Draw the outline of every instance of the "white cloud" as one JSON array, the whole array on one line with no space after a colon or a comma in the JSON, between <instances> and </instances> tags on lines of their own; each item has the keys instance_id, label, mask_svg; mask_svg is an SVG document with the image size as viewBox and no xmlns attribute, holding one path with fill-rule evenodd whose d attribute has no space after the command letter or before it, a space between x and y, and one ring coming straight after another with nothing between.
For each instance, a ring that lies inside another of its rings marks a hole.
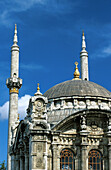
<instances>
[{"instance_id":1,"label":"white cloud","mask_svg":"<svg viewBox=\"0 0 111 170\"><path fill-rule=\"evenodd\" d=\"M103 53L108 54L106 55L110 55L111 53L111 45L107 46L109 47L104 48Z\"/></svg>"},{"instance_id":2,"label":"white cloud","mask_svg":"<svg viewBox=\"0 0 111 170\"><path fill-rule=\"evenodd\" d=\"M8 27L12 26L12 24L13 24L19 20L19 17L17 17L17 13L24 12L28 11L29 10L34 7L45 7L43 8L43 12L45 11L52 14L52 13L57 16L57 14L66 13L70 13L72 11L76 11L78 6L80 5L80 2L76 1L71 1L63 0L65 1L51 0L14 0L10 0L10 3L9 0L5 0L2 2L0 2L1 9L0 16L0 24L3 24Z\"/></svg>"},{"instance_id":3,"label":"white cloud","mask_svg":"<svg viewBox=\"0 0 111 170\"><path fill-rule=\"evenodd\" d=\"M101 48L91 55L90 56L90 57L95 58L99 57L97 58L103 58L110 57L111 55L111 45L110 44L111 44L109 40L109 46L108 44L106 47L105 47L101 49Z\"/></svg>"},{"instance_id":4,"label":"white cloud","mask_svg":"<svg viewBox=\"0 0 111 170\"><path fill-rule=\"evenodd\" d=\"M0 24L3 24L8 27L11 25L12 22L13 24L14 18L16 15L13 13L17 12L21 12L26 11L31 8L35 5L43 5L45 2L45 0L13 0L15 1L11 0L10 1L9 3L9 0L4 0L4 2L0 2L1 10L0 15L0 19L1 23ZM11 15L12 13L12 17Z\"/></svg>"},{"instance_id":5,"label":"white cloud","mask_svg":"<svg viewBox=\"0 0 111 170\"><path fill-rule=\"evenodd\" d=\"M40 70L45 68L41 65L33 64L34 63L30 64L21 64L21 66L20 67L26 70L26 69L29 70Z\"/></svg>"},{"instance_id":6,"label":"white cloud","mask_svg":"<svg viewBox=\"0 0 111 170\"><path fill-rule=\"evenodd\" d=\"M7 119L8 117L9 105L9 101L7 101L4 105L0 107L0 119Z\"/></svg>"},{"instance_id":7,"label":"white cloud","mask_svg":"<svg viewBox=\"0 0 111 170\"><path fill-rule=\"evenodd\" d=\"M24 96L20 98L19 97L18 104L18 112L20 115L20 119L23 119L26 115L26 109L28 108L29 100L31 97L30 95L26 95Z\"/></svg>"},{"instance_id":8,"label":"white cloud","mask_svg":"<svg viewBox=\"0 0 111 170\"><path fill-rule=\"evenodd\" d=\"M13 0L15 1L11 0L10 1L9 3L9 0L5 0L2 4L3 7L6 7L3 9L6 9L2 11L7 12L5 11L10 12L14 12L12 11L18 12L25 11L31 8L33 5L38 4L43 4L47 1L45 0Z\"/></svg>"},{"instance_id":9,"label":"white cloud","mask_svg":"<svg viewBox=\"0 0 111 170\"><path fill-rule=\"evenodd\" d=\"M26 95L24 96L20 98L19 97L18 104L18 112L20 115L20 119L23 119L24 118L26 114L26 110L28 106L29 102L29 99L32 97L30 95ZM9 105L9 101L7 101L7 102L3 104L0 108L0 119L8 119Z\"/></svg>"},{"instance_id":10,"label":"white cloud","mask_svg":"<svg viewBox=\"0 0 111 170\"><path fill-rule=\"evenodd\" d=\"M96 56L97 57L105 58L110 56L111 54L111 45L108 46L103 48L104 49L100 51Z\"/></svg>"}]
</instances>

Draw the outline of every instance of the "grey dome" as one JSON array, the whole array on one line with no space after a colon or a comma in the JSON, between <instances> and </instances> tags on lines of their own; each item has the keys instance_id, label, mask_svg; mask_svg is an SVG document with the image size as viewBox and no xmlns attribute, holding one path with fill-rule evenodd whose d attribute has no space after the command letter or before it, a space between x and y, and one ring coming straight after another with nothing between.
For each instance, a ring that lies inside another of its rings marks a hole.
<instances>
[{"instance_id":1,"label":"grey dome","mask_svg":"<svg viewBox=\"0 0 111 170\"><path fill-rule=\"evenodd\" d=\"M70 81L66 81L56 85L51 88L44 93L44 96L48 98L48 99L52 99L62 97L81 96L87 96L100 97L111 98L111 92L108 91L108 90L101 86L95 83L89 81L81 80L68 80Z\"/></svg>"}]
</instances>

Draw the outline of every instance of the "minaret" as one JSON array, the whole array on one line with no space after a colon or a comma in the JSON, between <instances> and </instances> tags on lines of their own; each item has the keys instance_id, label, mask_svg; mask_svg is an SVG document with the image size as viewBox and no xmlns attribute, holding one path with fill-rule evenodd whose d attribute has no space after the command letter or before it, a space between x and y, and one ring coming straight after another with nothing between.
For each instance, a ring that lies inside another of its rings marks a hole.
<instances>
[{"instance_id":1,"label":"minaret","mask_svg":"<svg viewBox=\"0 0 111 170\"><path fill-rule=\"evenodd\" d=\"M19 78L19 46L17 44L18 40L17 39L17 27L15 23L15 27L14 38L13 44L11 48L11 73L10 78L7 79L6 84L9 89L10 98L9 105L9 110L8 127L8 146L7 163L7 170L11 170L11 158L9 154L9 150L11 145L13 141L12 136L13 138L14 134L12 132L18 124L18 96L19 90L22 84L22 79Z\"/></svg>"},{"instance_id":2,"label":"minaret","mask_svg":"<svg viewBox=\"0 0 111 170\"><path fill-rule=\"evenodd\" d=\"M82 40L82 51L80 52L81 66L81 79L84 80L89 80L88 67L88 52L86 50L86 46L84 33L83 31Z\"/></svg>"}]
</instances>

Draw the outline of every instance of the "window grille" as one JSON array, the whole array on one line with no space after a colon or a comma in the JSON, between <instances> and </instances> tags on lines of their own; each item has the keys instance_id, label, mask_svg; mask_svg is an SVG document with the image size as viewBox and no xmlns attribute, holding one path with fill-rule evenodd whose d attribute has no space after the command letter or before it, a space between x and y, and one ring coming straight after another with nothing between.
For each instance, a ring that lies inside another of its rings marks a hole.
<instances>
[{"instance_id":1,"label":"window grille","mask_svg":"<svg viewBox=\"0 0 111 170\"><path fill-rule=\"evenodd\" d=\"M101 153L98 151L93 149L93 151L92 149L89 153L88 160L88 170L103 170L102 157Z\"/></svg>"},{"instance_id":2,"label":"window grille","mask_svg":"<svg viewBox=\"0 0 111 170\"><path fill-rule=\"evenodd\" d=\"M60 154L61 158L60 159L60 170L75 170L74 165L74 156L73 152L69 149L63 149Z\"/></svg>"}]
</instances>

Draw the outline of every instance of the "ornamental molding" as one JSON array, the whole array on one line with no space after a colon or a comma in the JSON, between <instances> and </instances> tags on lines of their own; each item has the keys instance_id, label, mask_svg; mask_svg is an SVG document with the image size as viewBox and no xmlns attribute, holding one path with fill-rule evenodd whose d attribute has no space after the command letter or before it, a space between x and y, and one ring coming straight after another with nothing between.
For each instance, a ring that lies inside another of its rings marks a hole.
<instances>
[{"instance_id":1,"label":"ornamental molding","mask_svg":"<svg viewBox=\"0 0 111 170\"><path fill-rule=\"evenodd\" d=\"M12 88L9 90L10 94L13 93L17 93L18 95L19 91L18 89L14 87L15 88Z\"/></svg>"}]
</instances>

